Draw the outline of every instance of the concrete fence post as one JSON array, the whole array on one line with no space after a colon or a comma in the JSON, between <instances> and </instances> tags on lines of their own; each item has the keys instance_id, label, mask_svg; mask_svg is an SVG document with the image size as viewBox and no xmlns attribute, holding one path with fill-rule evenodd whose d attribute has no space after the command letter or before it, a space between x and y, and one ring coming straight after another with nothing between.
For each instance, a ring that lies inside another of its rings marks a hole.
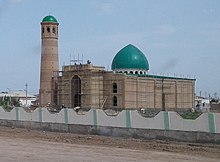
<instances>
[{"instance_id":1,"label":"concrete fence post","mask_svg":"<svg viewBox=\"0 0 220 162\"><path fill-rule=\"evenodd\" d=\"M42 108L39 108L38 110L39 118L39 122L42 122L42 117L43 115Z\"/></svg>"},{"instance_id":2,"label":"concrete fence post","mask_svg":"<svg viewBox=\"0 0 220 162\"><path fill-rule=\"evenodd\" d=\"M16 120L19 120L19 108L16 107L15 109L16 111Z\"/></svg>"},{"instance_id":3,"label":"concrete fence post","mask_svg":"<svg viewBox=\"0 0 220 162\"><path fill-rule=\"evenodd\" d=\"M64 123L67 124L68 124L68 108L65 108L64 111Z\"/></svg>"},{"instance_id":4,"label":"concrete fence post","mask_svg":"<svg viewBox=\"0 0 220 162\"><path fill-rule=\"evenodd\" d=\"M216 132L215 125L215 117L213 113L209 112L208 115L209 129L210 134L211 133L215 133Z\"/></svg>"},{"instance_id":5,"label":"concrete fence post","mask_svg":"<svg viewBox=\"0 0 220 162\"><path fill-rule=\"evenodd\" d=\"M131 123L130 110L126 110L126 128L131 128Z\"/></svg>"},{"instance_id":6,"label":"concrete fence post","mask_svg":"<svg viewBox=\"0 0 220 162\"><path fill-rule=\"evenodd\" d=\"M97 111L95 110L93 110L93 125L96 126L97 126Z\"/></svg>"},{"instance_id":7,"label":"concrete fence post","mask_svg":"<svg viewBox=\"0 0 220 162\"><path fill-rule=\"evenodd\" d=\"M164 128L165 130L169 130L170 128L169 117L169 113L166 111L163 112L164 118Z\"/></svg>"}]
</instances>

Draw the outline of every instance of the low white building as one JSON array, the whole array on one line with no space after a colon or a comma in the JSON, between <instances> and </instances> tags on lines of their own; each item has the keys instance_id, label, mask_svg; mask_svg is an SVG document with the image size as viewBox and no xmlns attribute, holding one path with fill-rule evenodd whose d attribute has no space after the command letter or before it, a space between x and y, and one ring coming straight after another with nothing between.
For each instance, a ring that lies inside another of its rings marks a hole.
<instances>
[{"instance_id":1,"label":"low white building","mask_svg":"<svg viewBox=\"0 0 220 162\"><path fill-rule=\"evenodd\" d=\"M27 95L25 91L18 91L16 92L2 92L0 93L0 97L13 97L19 99L21 106L26 107L28 107L32 105L32 102L36 101L37 97L33 95L28 94Z\"/></svg>"},{"instance_id":2,"label":"low white building","mask_svg":"<svg viewBox=\"0 0 220 162\"><path fill-rule=\"evenodd\" d=\"M203 111L201 112L206 112L210 110L210 100L207 98L200 96L196 96L195 99L195 109L198 110Z\"/></svg>"}]
</instances>

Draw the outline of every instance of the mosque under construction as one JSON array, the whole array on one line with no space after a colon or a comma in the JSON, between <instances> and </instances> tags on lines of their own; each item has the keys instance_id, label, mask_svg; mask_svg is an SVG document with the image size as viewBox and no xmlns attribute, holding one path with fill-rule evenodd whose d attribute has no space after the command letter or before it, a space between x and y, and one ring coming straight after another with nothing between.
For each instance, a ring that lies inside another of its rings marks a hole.
<instances>
[{"instance_id":1,"label":"mosque under construction","mask_svg":"<svg viewBox=\"0 0 220 162\"><path fill-rule=\"evenodd\" d=\"M41 106L47 106L49 103L51 106L60 107L62 104L69 108L79 107L84 108L115 109L139 109L143 108L167 110L173 110L194 108L195 88L195 79L175 77L152 75L148 73L149 69L149 63L145 55L136 47L130 44L121 49L114 57L112 62L111 71L106 71L104 67L93 65L89 60L86 64L81 63L63 66L61 71L59 70L58 61L58 26L59 24L55 17L50 15L43 18L41 25L41 34L42 44L40 81L39 102Z\"/></svg>"}]
</instances>

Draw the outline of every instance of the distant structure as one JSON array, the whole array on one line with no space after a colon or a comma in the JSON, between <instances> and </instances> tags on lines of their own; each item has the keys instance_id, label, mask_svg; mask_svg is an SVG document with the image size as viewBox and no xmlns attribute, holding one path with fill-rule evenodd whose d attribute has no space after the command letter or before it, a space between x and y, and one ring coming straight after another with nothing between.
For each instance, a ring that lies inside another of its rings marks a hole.
<instances>
[{"instance_id":1,"label":"distant structure","mask_svg":"<svg viewBox=\"0 0 220 162\"><path fill-rule=\"evenodd\" d=\"M195 97L195 79L163 76L153 75L149 74L149 63L145 55L136 47L130 44L121 49L115 56L112 62L111 71L106 71L104 67L93 65L89 60L86 64L78 63L63 66L61 71L58 70L57 39L57 28L58 24L55 18L51 16L44 18L42 23L42 56L41 69L41 78L40 101L41 106L45 106L49 102L51 106L58 107L64 107L73 108L77 107L84 108L115 109L143 109L143 108L167 110L190 109L195 107L194 101ZM55 29L55 33L53 33L53 28ZM43 35L48 34L49 36Z\"/></svg>"},{"instance_id":2,"label":"distant structure","mask_svg":"<svg viewBox=\"0 0 220 162\"><path fill-rule=\"evenodd\" d=\"M0 99L4 100L4 98L9 97L11 101L11 98L15 98L18 99L19 102L22 107L28 107L32 106L35 101L36 101L37 98L38 97L30 94L28 94L24 91L17 91L15 92L0 92Z\"/></svg>"},{"instance_id":3,"label":"distant structure","mask_svg":"<svg viewBox=\"0 0 220 162\"><path fill-rule=\"evenodd\" d=\"M41 58L40 80L39 100L39 104L42 106L46 106L51 103L52 95L51 97L52 92L51 85L53 74L54 71L58 71L59 70L58 59L58 27L59 23L57 22L56 18L50 15L45 17L44 17L41 23L41 37L42 41Z\"/></svg>"},{"instance_id":4,"label":"distant structure","mask_svg":"<svg viewBox=\"0 0 220 162\"><path fill-rule=\"evenodd\" d=\"M210 110L210 99L209 99L205 97L199 96L195 96L195 108L198 112L199 111L205 112Z\"/></svg>"}]
</instances>

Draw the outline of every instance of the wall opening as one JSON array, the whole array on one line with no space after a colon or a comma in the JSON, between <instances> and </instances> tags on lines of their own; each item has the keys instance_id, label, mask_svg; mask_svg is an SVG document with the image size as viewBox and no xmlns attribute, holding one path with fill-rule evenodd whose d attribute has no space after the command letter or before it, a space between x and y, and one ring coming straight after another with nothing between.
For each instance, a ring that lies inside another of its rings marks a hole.
<instances>
[{"instance_id":1,"label":"wall opening","mask_svg":"<svg viewBox=\"0 0 220 162\"><path fill-rule=\"evenodd\" d=\"M52 31L55 35L56 31L54 27L53 26Z\"/></svg>"},{"instance_id":2,"label":"wall opening","mask_svg":"<svg viewBox=\"0 0 220 162\"><path fill-rule=\"evenodd\" d=\"M81 104L81 79L79 78L80 77L75 75L72 79L71 82L71 88L72 104L71 103L72 107L76 107L79 106L80 108Z\"/></svg>"},{"instance_id":3,"label":"wall opening","mask_svg":"<svg viewBox=\"0 0 220 162\"><path fill-rule=\"evenodd\" d=\"M50 27L47 27L47 32L50 32Z\"/></svg>"},{"instance_id":4,"label":"wall opening","mask_svg":"<svg viewBox=\"0 0 220 162\"><path fill-rule=\"evenodd\" d=\"M113 98L113 106L117 106L117 97L115 95Z\"/></svg>"},{"instance_id":5,"label":"wall opening","mask_svg":"<svg viewBox=\"0 0 220 162\"><path fill-rule=\"evenodd\" d=\"M115 83L114 82L112 87L113 89L113 93L117 93L117 84Z\"/></svg>"}]
</instances>

